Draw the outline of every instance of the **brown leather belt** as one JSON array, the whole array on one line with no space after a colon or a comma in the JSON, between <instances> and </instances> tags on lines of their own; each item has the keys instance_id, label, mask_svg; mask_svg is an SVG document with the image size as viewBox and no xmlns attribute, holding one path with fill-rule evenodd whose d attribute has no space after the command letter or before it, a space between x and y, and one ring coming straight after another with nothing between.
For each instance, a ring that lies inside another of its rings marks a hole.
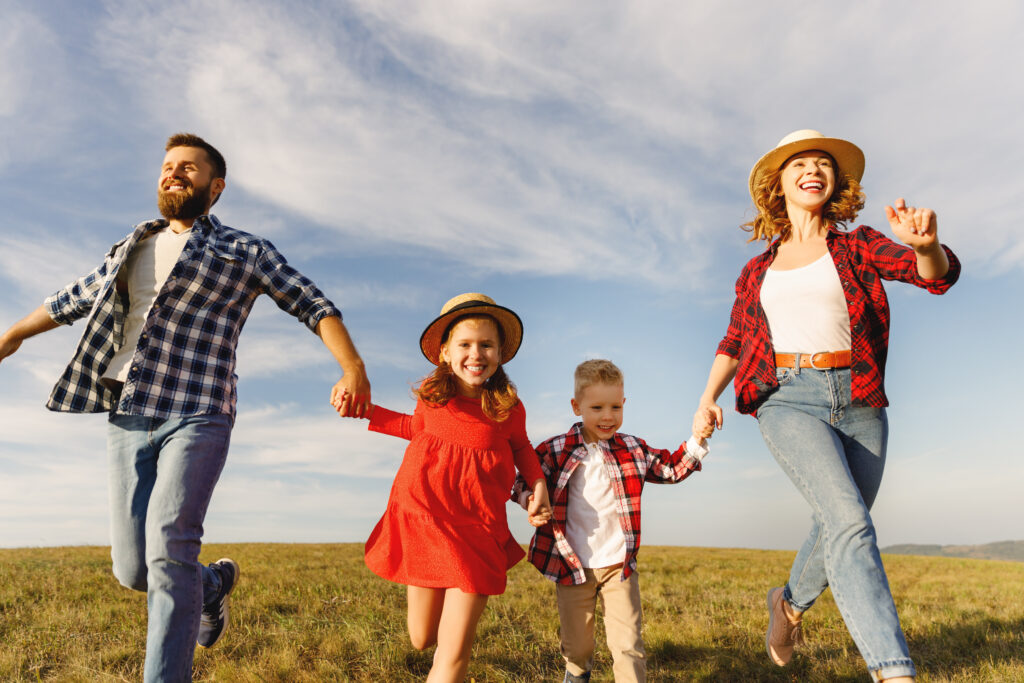
<instances>
[{"instance_id":1,"label":"brown leather belt","mask_svg":"<svg viewBox=\"0 0 1024 683\"><path fill-rule=\"evenodd\" d=\"M775 353L775 362L777 367L790 368L806 368L819 369L846 368L851 366L851 350L846 350L832 352L820 352L812 354L803 354Z\"/></svg>"}]
</instances>

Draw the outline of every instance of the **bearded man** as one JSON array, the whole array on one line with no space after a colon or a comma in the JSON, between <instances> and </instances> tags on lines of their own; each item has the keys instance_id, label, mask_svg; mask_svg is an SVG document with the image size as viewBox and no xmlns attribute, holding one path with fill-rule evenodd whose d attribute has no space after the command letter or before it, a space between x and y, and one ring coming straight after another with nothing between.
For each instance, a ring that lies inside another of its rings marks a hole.
<instances>
[{"instance_id":1,"label":"bearded man","mask_svg":"<svg viewBox=\"0 0 1024 683\"><path fill-rule=\"evenodd\" d=\"M124 586L148 593L148 629L144 681L190 681L195 646L211 647L225 631L228 621L228 598L239 579L239 565L228 557L205 567L198 562L206 510L225 461L236 410L236 348L239 334L257 296L263 293L317 334L338 362L344 375L333 387L331 399L340 401L342 415L362 416L369 410L371 392L365 369L336 308L311 281L292 268L269 241L226 226L208 212L225 188L226 166L223 156L200 136L179 133L168 140L158 185L158 206L163 219L142 223L109 250L101 266L47 298L43 305L0 335L0 361L16 351L24 339L86 317L84 333L73 357L51 394L47 408L67 412L108 412L108 447L113 573Z\"/></svg>"}]
</instances>

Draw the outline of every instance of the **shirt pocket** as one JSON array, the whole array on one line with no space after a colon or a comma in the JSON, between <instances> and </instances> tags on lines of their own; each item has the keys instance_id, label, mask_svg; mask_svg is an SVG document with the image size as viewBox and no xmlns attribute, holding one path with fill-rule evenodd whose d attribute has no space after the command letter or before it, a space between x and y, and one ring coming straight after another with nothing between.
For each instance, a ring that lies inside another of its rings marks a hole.
<instances>
[{"instance_id":1,"label":"shirt pocket","mask_svg":"<svg viewBox=\"0 0 1024 683\"><path fill-rule=\"evenodd\" d=\"M186 278L188 282L186 289L189 294L198 298L201 305L208 305L215 302L236 299L249 288L248 284L255 270L254 261L244 247L228 245L207 245L202 251L196 263L194 274Z\"/></svg>"}]
</instances>

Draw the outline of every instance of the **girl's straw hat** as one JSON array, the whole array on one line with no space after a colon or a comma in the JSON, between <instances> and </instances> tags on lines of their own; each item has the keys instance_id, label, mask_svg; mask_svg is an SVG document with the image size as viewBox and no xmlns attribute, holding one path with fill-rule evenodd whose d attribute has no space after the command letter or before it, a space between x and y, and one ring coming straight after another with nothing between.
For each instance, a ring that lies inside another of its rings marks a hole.
<instances>
[{"instance_id":1,"label":"girl's straw hat","mask_svg":"<svg viewBox=\"0 0 1024 683\"><path fill-rule=\"evenodd\" d=\"M501 352L501 363L507 363L515 356L521 344L523 332L523 325L517 314L509 309L498 305L488 296L478 293L465 293L454 297L444 304L438 317L426 327L421 336L420 342L421 352L432 363L438 366L441 346L450 329L458 319L470 315L489 315L499 323L503 336Z\"/></svg>"},{"instance_id":2,"label":"girl's straw hat","mask_svg":"<svg viewBox=\"0 0 1024 683\"><path fill-rule=\"evenodd\" d=\"M804 129L793 132L782 138L775 148L766 154L753 166L749 179L750 194L756 201L755 188L764 174L777 170L792 156L805 151L816 150L825 152L832 156L842 173L849 174L859 182L864 172L865 158L861 149L852 143L843 139L826 137L820 132L809 129Z\"/></svg>"}]
</instances>

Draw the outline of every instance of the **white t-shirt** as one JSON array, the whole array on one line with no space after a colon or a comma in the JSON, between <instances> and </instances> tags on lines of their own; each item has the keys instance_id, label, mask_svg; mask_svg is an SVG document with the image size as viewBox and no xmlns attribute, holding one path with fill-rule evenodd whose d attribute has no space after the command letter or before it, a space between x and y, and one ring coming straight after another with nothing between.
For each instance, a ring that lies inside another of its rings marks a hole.
<instances>
[{"instance_id":1,"label":"white t-shirt","mask_svg":"<svg viewBox=\"0 0 1024 683\"><path fill-rule=\"evenodd\" d=\"M806 354L851 349L850 322L849 313L843 289L831 255L827 251L822 257L809 265L794 269L779 271L768 268L760 292L760 299L767 319L774 350L778 352Z\"/></svg>"},{"instance_id":2,"label":"white t-shirt","mask_svg":"<svg viewBox=\"0 0 1024 683\"><path fill-rule=\"evenodd\" d=\"M143 329L151 307L177 261L192 231L177 233L166 227L137 243L123 265L119 274L127 284L129 299L129 310L124 323L124 343L115 353L102 377L103 380L125 381Z\"/></svg>"}]
</instances>

